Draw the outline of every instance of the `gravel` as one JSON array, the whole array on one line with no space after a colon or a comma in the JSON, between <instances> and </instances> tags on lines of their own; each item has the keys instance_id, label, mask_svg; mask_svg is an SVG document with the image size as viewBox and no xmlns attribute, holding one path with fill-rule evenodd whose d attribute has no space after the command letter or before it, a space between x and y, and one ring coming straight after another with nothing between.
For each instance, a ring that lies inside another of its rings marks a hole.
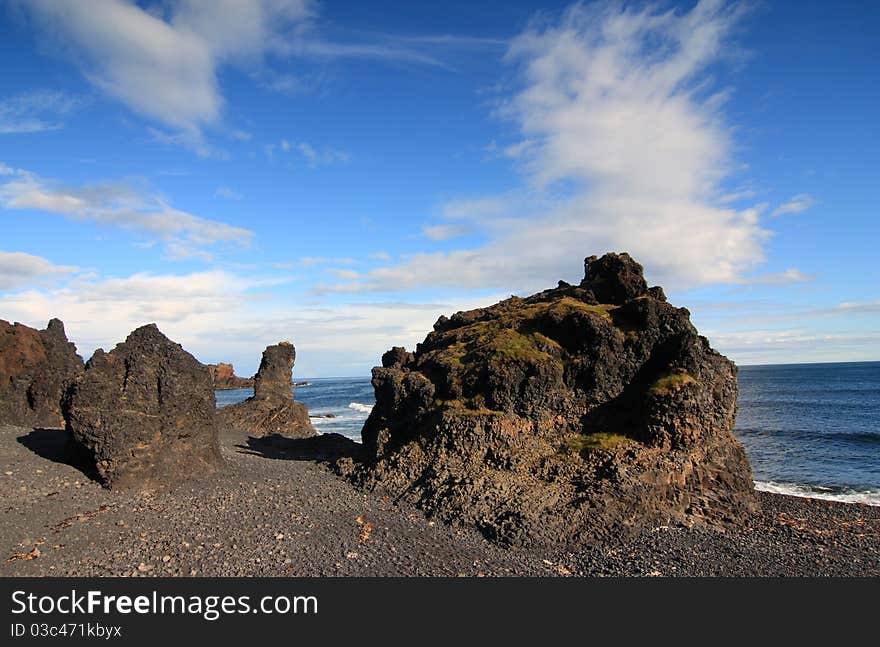
<instances>
[{"instance_id":1,"label":"gravel","mask_svg":"<svg viewBox=\"0 0 880 647\"><path fill-rule=\"evenodd\" d=\"M722 531L674 526L649 529L629 541L570 552L500 548L472 530L432 522L420 510L400 505L379 494L360 492L316 461L267 458L248 449L245 436L224 435L221 447L229 467L220 476L152 493L107 491L77 468L64 462L64 432L0 426L0 576L532 576L565 575L641 576L765 575L770 576L819 575L880 576L880 508L759 493L763 511L747 519L743 529Z\"/></svg>"}]
</instances>

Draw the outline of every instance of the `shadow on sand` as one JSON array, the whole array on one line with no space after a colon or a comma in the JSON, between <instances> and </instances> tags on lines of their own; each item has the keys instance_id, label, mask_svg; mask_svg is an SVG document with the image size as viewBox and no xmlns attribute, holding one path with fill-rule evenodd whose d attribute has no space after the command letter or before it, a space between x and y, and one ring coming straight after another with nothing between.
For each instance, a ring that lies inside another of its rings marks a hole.
<instances>
[{"instance_id":1,"label":"shadow on sand","mask_svg":"<svg viewBox=\"0 0 880 647\"><path fill-rule=\"evenodd\" d=\"M97 474L78 448L71 440L68 434L64 429L52 428L36 428L28 433L16 439L19 443L40 457L53 462L70 466L78 470L91 480L101 482Z\"/></svg>"},{"instance_id":2,"label":"shadow on sand","mask_svg":"<svg viewBox=\"0 0 880 647\"><path fill-rule=\"evenodd\" d=\"M276 434L264 437L249 437L246 445L242 444L235 446L243 453L274 459L322 462L331 463L340 458L347 457L358 460L361 456L363 450L362 445L336 433L331 433L303 439L292 439Z\"/></svg>"}]
</instances>

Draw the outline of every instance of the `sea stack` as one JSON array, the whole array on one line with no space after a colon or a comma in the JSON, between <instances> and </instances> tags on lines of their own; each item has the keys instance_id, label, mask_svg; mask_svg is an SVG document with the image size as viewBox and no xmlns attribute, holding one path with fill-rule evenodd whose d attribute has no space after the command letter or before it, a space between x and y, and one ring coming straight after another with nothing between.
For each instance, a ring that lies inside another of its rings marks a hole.
<instances>
[{"instance_id":1,"label":"sea stack","mask_svg":"<svg viewBox=\"0 0 880 647\"><path fill-rule=\"evenodd\" d=\"M625 253L586 258L584 280L577 286L565 283L527 298L513 297L489 307L441 317L413 354L397 347L384 355L372 378L377 402L362 431L367 459L362 465L338 465L366 487L380 489L414 503L442 520L475 525L488 538L503 544L562 546L601 542L649 524L680 523L734 524L756 506L751 473L743 448L732 436L737 396L736 365L712 349L690 322L688 310L670 305L659 287L648 288L641 266Z\"/></svg>"},{"instance_id":2,"label":"sea stack","mask_svg":"<svg viewBox=\"0 0 880 647\"><path fill-rule=\"evenodd\" d=\"M121 343L108 353L98 349L86 365L83 375L70 389L65 405L65 416L67 428L75 444L94 466L103 483L112 489L145 489L170 485L191 478L213 473L222 466L215 422L215 399L209 370L181 347L162 334L154 323L136 329Z\"/></svg>"},{"instance_id":3,"label":"sea stack","mask_svg":"<svg viewBox=\"0 0 880 647\"><path fill-rule=\"evenodd\" d=\"M253 378L248 378L240 377L236 375L232 364L220 362L220 363L207 365L211 375L213 385L215 390L224 390L253 387L254 383Z\"/></svg>"},{"instance_id":4,"label":"sea stack","mask_svg":"<svg viewBox=\"0 0 880 647\"><path fill-rule=\"evenodd\" d=\"M26 427L63 427L62 404L63 396L67 389L83 371L83 360L76 352L76 347L67 340L63 323L58 319L51 319L45 330L37 330L19 323L11 324L0 319L0 423Z\"/></svg>"},{"instance_id":5,"label":"sea stack","mask_svg":"<svg viewBox=\"0 0 880 647\"><path fill-rule=\"evenodd\" d=\"M285 340L275 345L268 346L263 353L259 368L254 378L254 395L242 402L224 407L218 411L218 417L223 425L256 438L274 435L279 435L289 438L306 438L318 435L309 419L308 409L304 404L294 401L292 381L292 373L296 355L294 346Z\"/></svg>"}]
</instances>

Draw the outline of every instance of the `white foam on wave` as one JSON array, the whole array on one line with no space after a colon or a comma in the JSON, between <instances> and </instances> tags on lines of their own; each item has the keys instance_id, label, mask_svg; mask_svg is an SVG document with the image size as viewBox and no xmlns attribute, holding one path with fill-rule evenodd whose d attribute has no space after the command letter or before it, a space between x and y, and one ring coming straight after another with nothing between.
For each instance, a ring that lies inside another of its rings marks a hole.
<instances>
[{"instance_id":1,"label":"white foam on wave","mask_svg":"<svg viewBox=\"0 0 880 647\"><path fill-rule=\"evenodd\" d=\"M874 506L880 506L880 489L855 490L849 489L837 489L814 487L799 484L781 483L771 481L767 482L755 481L756 490L785 495L850 503L859 503Z\"/></svg>"},{"instance_id":2,"label":"white foam on wave","mask_svg":"<svg viewBox=\"0 0 880 647\"><path fill-rule=\"evenodd\" d=\"M373 407L371 405L367 405L355 402L351 402L353 403L349 403L348 408L349 408L362 413L369 414L372 410Z\"/></svg>"}]
</instances>

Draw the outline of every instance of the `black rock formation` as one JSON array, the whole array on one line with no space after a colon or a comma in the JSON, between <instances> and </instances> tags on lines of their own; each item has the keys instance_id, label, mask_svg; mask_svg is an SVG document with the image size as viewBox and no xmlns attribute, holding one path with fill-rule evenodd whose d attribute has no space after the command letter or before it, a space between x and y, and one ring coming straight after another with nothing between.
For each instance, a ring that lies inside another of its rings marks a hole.
<instances>
[{"instance_id":1,"label":"black rock formation","mask_svg":"<svg viewBox=\"0 0 880 647\"><path fill-rule=\"evenodd\" d=\"M66 425L74 443L94 466L104 484L112 488L142 489L169 485L187 479L212 473L222 466L215 422L215 397L209 370L181 347L164 336L153 323L137 329L107 354L99 348L86 365L84 375L70 388L65 404Z\"/></svg>"},{"instance_id":2,"label":"black rock formation","mask_svg":"<svg viewBox=\"0 0 880 647\"><path fill-rule=\"evenodd\" d=\"M360 465L343 459L336 467L366 487L379 488L416 503L440 519L473 524L492 540L507 544L564 544L596 541L644 525L670 522L732 524L756 505L749 465L742 447L732 436L737 392L735 364L712 349L690 323L688 310L668 304L660 288L648 288L639 265L625 253L586 258L584 279L578 287L565 284L527 298L513 297L490 307L443 316L413 354L394 347L373 371L376 404L362 431L367 459Z\"/></svg>"},{"instance_id":3,"label":"black rock formation","mask_svg":"<svg viewBox=\"0 0 880 647\"><path fill-rule=\"evenodd\" d=\"M285 341L276 345L268 346L263 353L260 366L254 378L254 395L243 402L224 407L218 411L219 421L227 427L257 438L267 436L278 435L290 438L306 438L318 435L309 419L308 409L304 404L294 401L292 383L292 372L295 360L295 349L293 345Z\"/></svg>"}]
</instances>

